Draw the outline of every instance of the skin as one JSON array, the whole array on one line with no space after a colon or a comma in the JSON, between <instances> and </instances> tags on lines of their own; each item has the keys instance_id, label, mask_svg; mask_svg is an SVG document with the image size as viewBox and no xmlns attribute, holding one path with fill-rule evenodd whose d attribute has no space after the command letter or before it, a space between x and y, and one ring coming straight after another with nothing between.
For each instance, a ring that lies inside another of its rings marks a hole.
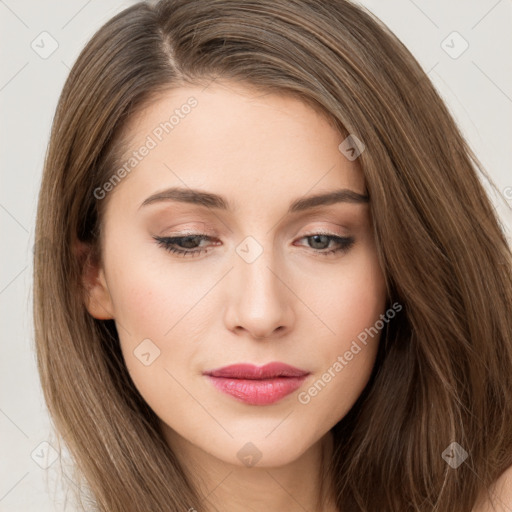
<instances>
[{"instance_id":1,"label":"skin","mask_svg":"<svg viewBox=\"0 0 512 512\"><path fill-rule=\"evenodd\" d=\"M344 188L365 195L365 182L356 161L350 161L337 149L343 138L319 112L291 96L261 93L239 84L218 81L206 88L190 86L178 88L163 95L125 127L131 150L140 147L153 130L192 95L199 103L109 194L102 224L101 261L85 273L88 311L98 319L115 319L127 368L139 392L159 417L165 438L206 497L209 510L237 511L256 510L335 510L328 491L320 487L321 453L332 454L331 428L345 416L368 382L378 347L377 335L307 404L300 403L297 395L311 387L348 349L360 333L374 324L386 310L386 289L374 240L368 203L343 202L288 215L288 205L297 198ZM259 365L278 360L311 372L299 390L269 406L248 405L218 391L201 372L243 361ZM141 206L147 197L173 186L198 189L222 195L235 207L230 211L164 200ZM192 232L212 237L198 244L207 251L195 256L174 255L154 241L154 236L183 236ZM355 239L349 250L326 255L320 253L338 247L336 240L316 242L306 236L321 232ZM133 353L145 338L160 350L159 356L147 367ZM250 235L263 252L249 264L235 249ZM236 455L250 441L262 456L251 468Z\"/></svg>"},{"instance_id":2,"label":"skin","mask_svg":"<svg viewBox=\"0 0 512 512\"><path fill-rule=\"evenodd\" d=\"M512 509L512 467L510 465L490 487L488 492L482 492L479 497L479 499L473 508L473 512L510 512Z\"/></svg>"}]
</instances>

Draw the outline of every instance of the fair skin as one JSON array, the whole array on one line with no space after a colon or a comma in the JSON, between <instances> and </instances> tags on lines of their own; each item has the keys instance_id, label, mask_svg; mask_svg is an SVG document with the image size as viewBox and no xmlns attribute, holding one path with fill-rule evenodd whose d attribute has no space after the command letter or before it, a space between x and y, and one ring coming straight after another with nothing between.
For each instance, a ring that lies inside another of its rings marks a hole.
<instances>
[{"instance_id":1,"label":"fair skin","mask_svg":"<svg viewBox=\"0 0 512 512\"><path fill-rule=\"evenodd\" d=\"M489 494L482 494L479 499L472 512L512 512L512 466L510 466L497 480L491 487L489 490Z\"/></svg>"},{"instance_id":2,"label":"fair skin","mask_svg":"<svg viewBox=\"0 0 512 512\"><path fill-rule=\"evenodd\" d=\"M289 95L264 94L236 84L217 81L208 87L181 87L164 94L126 127L131 151L139 148L160 123L192 96L199 102L110 193L102 225L102 262L86 273L87 309L97 319L115 319L126 366L138 390L160 420L164 437L203 494L207 510L335 511L331 496L320 480L322 449L327 458L332 452L331 428L344 417L366 386L375 362L379 336L375 336L306 404L298 399L342 356L365 328L372 327L386 309L386 285L377 256L368 202L349 200L288 213L288 206L297 199L344 189L365 196L365 182L356 161L350 161L337 148L344 138L315 110ZM284 362L310 372L299 389L271 405L249 405L217 390L201 372L235 363L264 364L273 361ZM232 210L159 198L142 205L149 197L172 187L195 189L224 196ZM195 245L177 244L181 250L203 250L194 256L173 254L153 238L184 236L191 233L209 236ZM145 366L133 351L146 339L161 352L151 364ZM250 253L259 255L250 262L242 257L245 237L250 237ZM237 453L244 448L259 461L249 467ZM335 238L313 238L316 233L326 233ZM342 246L338 253L324 254Z\"/></svg>"}]
</instances>

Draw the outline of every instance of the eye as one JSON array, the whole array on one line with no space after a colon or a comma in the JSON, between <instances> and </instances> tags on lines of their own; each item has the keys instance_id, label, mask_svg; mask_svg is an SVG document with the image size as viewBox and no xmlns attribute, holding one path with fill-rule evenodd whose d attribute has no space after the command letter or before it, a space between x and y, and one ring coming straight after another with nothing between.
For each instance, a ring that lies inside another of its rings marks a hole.
<instances>
[{"instance_id":1,"label":"eye","mask_svg":"<svg viewBox=\"0 0 512 512\"><path fill-rule=\"evenodd\" d=\"M183 236L167 237L161 237L155 236L153 237L159 245L171 253L184 257L192 257L197 256L207 251L207 247L201 247L201 242L214 240L206 234L197 233L199 234L188 234ZM320 255L328 255L342 252L346 252L351 248L355 241L353 237L342 237L326 233L314 233L305 236L298 240L308 240L312 245L313 250ZM331 243L335 244L335 248L329 248Z\"/></svg>"},{"instance_id":2,"label":"eye","mask_svg":"<svg viewBox=\"0 0 512 512\"><path fill-rule=\"evenodd\" d=\"M343 237L327 233L312 233L314 234L309 234L301 238L300 240L308 240L314 250L321 255L328 255L343 252L347 252L353 245L355 241L354 237ZM334 248L327 250L332 241L335 245Z\"/></svg>"},{"instance_id":3,"label":"eye","mask_svg":"<svg viewBox=\"0 0 512 512\"><path fill-rule=\"evenodd\" d=\"M189 234L185 236L171 237L161 237L155 236L153 237L157 242L161 246L170 252L184 257L189 255L194 256L198 256L207 249L203 248L197 249L198 245L203 241L208 241L212 238L204 234ZM185 247L178 247L181 245Z\"/></svg>"}]
</instances>

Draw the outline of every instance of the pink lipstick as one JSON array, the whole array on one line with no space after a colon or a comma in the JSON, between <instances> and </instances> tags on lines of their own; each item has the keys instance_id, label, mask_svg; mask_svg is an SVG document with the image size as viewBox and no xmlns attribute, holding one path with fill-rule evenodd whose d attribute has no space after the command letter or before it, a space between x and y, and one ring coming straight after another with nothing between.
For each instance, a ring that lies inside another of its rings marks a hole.
<instances>
[{"instance_id":1,"label":"pink lipstick","mask_svg":"<svg viewBox=\"0 0 512 512\"><path fill-rule=\"evenodd\" d=\"M273 362L260 367L250 364L236 364L209 371L203 372L217 389L239 400L251 405L266 405L275 403L299 388L310 372L279 362Z\"/></svg>"}]
</instances>

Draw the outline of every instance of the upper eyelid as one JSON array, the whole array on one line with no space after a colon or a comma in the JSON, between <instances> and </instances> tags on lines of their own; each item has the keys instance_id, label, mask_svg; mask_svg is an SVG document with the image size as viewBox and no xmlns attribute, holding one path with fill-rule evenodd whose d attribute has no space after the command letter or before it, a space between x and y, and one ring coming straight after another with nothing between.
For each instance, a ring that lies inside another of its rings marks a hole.
<instances>
[{"instance_id":1,"label":"upper eyelid","mask_svg":"<svg viewBox=\"0 0 512 512\"><path fill-rule=\"evenodd\" d=\"M190 237L201 237L210 239L211 240L219 238L217 235L211 235L205 232L200 231L196 231L190 230L191 231L186 231L157 236L157 238L164 239L176 239ZM351 235L346 235L335 233L329 230L317 229L308 230L301 235L294 237L301 239L307 237L318 235L322 235L341 238L349 238Z\"/></svg>"},{"instance_id":2,"label":"upper eyelid","mask_svg":"<svg viewBox=\"0 0 512 512\"><path fill-rule=\"evenodd\" d=\"M161 235L168 237L175 237L193 235L206 235L214 237L219 235L217 233L223 229L217 229L213 223L208 223L200 221L196 222L191 220L190 223L193 227L188 228L186 227L177 229L170 234ZM330 221L323 219L310 219L308 223L322 222L327 223L347 231L353 231L355 226L353 222L349 222L341 224L336 222ZM342 234L336 233L334 228L318 227L304 229L308 233L316 234L319 233L323 233L335 236L346 236ZM209 232L213 232L216 234L209 235ZM165 231L172 228L167 228L161 231ZM193 225L201 225L201 227L196 227ZM228 232L232 233L231 228ZM184 222L185 226L188 224Z\"/></svg>"}]
</instances>

